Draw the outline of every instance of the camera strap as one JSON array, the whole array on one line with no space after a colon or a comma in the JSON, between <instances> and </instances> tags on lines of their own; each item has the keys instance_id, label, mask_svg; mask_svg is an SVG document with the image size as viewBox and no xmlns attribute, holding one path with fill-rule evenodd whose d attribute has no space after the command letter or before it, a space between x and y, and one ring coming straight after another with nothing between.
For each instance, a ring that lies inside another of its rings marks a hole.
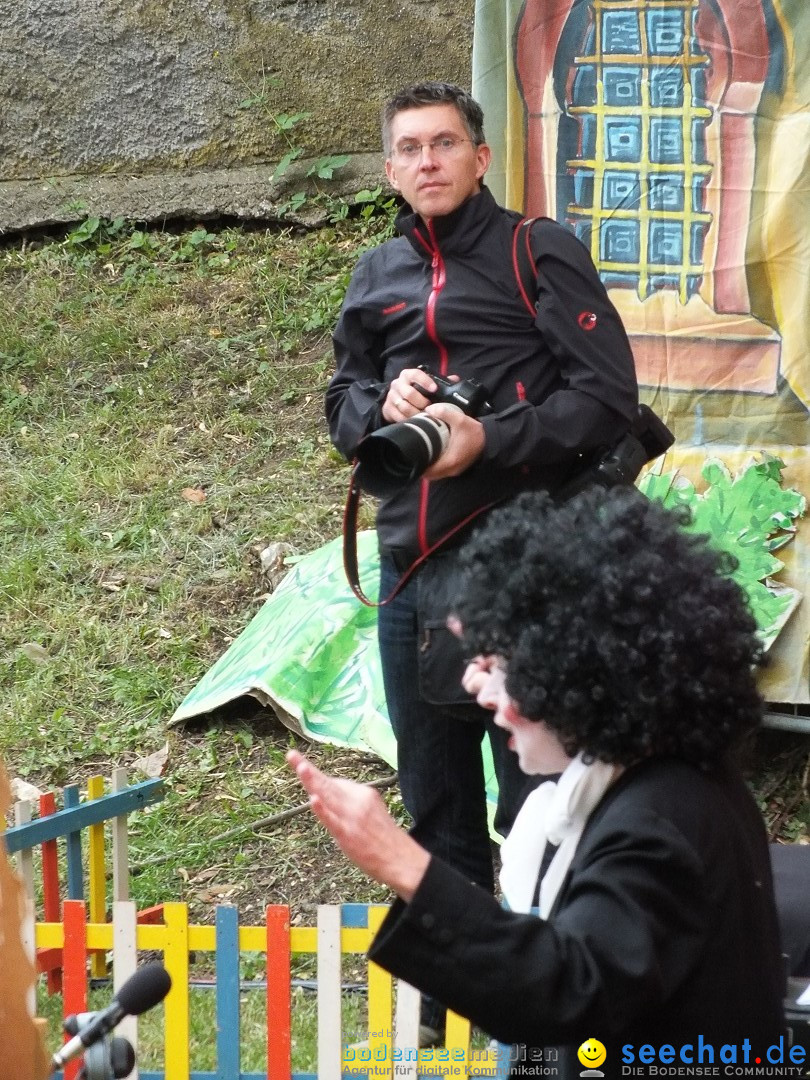
<instances>
[{"instance_id":1,"label":"camera strap","mask_svg":"<svg viewBox=\"0 0 810 1080\"><path fill-rule=\"evenodd\" d=\"M352 591L360 602L369 607L381 607L387 605L401 590L416 570L432 555L479 516L495 506L496 502L489 503L470 514L446 533L423 553L417 557L402 575L389 595L378 602L371 601L363 591L359 581L359 569L357 549L357 520L362 490L356 478L358 462L354 461L343 519L343 560L345 575Z\"/></svg>"},{"instance_id":2,"label":"camera strap","mask_svg":"<svg viewBox=\"0 0 810 1080\"><path fill-rule=\"evenodd\" d=\"M563 498L567 498L591 483L600 483L606 487L621 483L634 483L644 465L666 452L676 440L673 433L647 404L639 403L630 430L615 445L609 448L586 470L563 488ZM512 256L513 267L521 298L532 316L536 316L536 306L532 298L537 291L538 272L531 246L532 227L539 218L522 218L513 231Z\"/></svg>"},{"instance_id":3,"label":"camera strap","mask_svg":"<svg viewBox=\"0 0 810 1080\"><path fill-rule=\"evenodd\" d=\"M536 295L538 274L536 265L531 248L531 229L537 218L523 218L513 230L512 260L515 276L521 297L532 317L536 317L536 310L535 301L531 298Z\"/></svg>"}]
</instances>

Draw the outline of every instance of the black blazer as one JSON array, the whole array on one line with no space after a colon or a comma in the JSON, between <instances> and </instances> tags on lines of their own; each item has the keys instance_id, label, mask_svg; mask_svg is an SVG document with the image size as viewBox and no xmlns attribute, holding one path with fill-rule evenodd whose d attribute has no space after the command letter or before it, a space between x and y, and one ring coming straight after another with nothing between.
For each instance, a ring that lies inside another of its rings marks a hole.
<instances>
[{"instance_id":1,"label":"black blazer","mask_svg":"<svg viewBox=\"0 0 810 1080\"><path fill-rule=\"evenodd\" d=\"M620 1077L622 1068L640 1066L639 1047L653 1046L652 1063L662 1067L672 1046L675 1054L673 1066L720 1064L734 1052L738 1064L760 1057L782 1036L784 977L765 830L759 811L742 778L732 768L706 774L678 760L656 759L628 769L593 811L548 921L504 910L492 896L434 857L411 903L395 903L371 947L370 958L468 1018L502 1042L526 1045L525 1065L512 1071L534 1076L555 1065L559 1076L580 1075L576 1050L586 1039L598 1039L609 1051L601 1072Z\"/></svg>"}]
</instances>

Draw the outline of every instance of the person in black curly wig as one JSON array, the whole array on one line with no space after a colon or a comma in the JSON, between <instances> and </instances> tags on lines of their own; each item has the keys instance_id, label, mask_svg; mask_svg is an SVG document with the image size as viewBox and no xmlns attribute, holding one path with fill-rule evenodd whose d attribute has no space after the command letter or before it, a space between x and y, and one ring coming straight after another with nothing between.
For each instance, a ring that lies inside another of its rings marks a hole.
<instances>
[{"instance_id":1,"label":"person in black curly wig","mask_svg":"<svg viewBox=\"0 0 810 1080\"><path fill-rule=\"evenodd\" d=\"M503 510L464 548L466 579L456 607L468 652L501 656L507 664L506 689L526 718L545 721L572 756L579 751L605 762L627 765L652 754L673 755L708 770L761 719L762 703L755 684L755 669L764 656L744 594L729 576L736 567L732 556L713 550L703 537L685 532L689 511L668 511L631 489L591 490L560 506L544 493L524 494Z\"/></svg>"},{"instance_id":2,"label":"person in black curly wig","mask_svg":"<svg viewBox=\"0 0 810 1080\"><path fill-rule=\"evenodd\" d=\"M287 757L311 796L312 809L351 859L398 896L369 950L373 961L477 1024L499 1040L522 1048L502 1051L515 1077L548 1074L571 1080L590 1068L605 1076L661 1074L773 1062L784 1045L783 972L766 832L758 807L733 762L733 750L761 719L754 673L763 656L744 596L729 576L734 562L684 530L685 515L667 511L631 490L588 491L559 506L543 494L525 495L494 514L466 548L464 589L457 601L458 631L473 654L463 682L506 732L522 769L529 774L562 773L530 792L502 848L501 886L506 908L394 824L377 792L346 780L325 776L294 750Z\"/></svg>"}]
</instances>

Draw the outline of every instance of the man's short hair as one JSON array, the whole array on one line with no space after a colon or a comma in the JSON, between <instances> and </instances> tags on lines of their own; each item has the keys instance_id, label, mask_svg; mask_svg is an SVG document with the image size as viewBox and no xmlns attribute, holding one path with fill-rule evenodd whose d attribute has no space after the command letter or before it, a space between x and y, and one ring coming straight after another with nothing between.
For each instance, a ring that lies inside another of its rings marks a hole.
<instances>
[{"instance_id":1,"label":"man's short hair","mask_svg":"<svg viewBox=\"0 0 810 1080\"><path fill-rule=\"evenodd\" d=\"M438 81L426 81L404 87L385 104L382 114L382 137L385 156L390 156L391 148L390 136L393 119L401 111L435 105L449 104L455 106L461 117L472 143L477 146L485 142L483 126L483 112L480 106L467 91L457 85Z\"/></svg>"}]
</instances>

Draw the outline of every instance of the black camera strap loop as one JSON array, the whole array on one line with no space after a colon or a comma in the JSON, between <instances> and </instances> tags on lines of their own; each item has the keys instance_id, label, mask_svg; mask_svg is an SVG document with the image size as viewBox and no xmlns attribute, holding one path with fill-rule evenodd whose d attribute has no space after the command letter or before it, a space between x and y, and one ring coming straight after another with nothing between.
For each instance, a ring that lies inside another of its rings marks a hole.
<instances>
[{"instance_id":1,"label":"black camera strap loop","mask_svg":"<svg viewBox=\"0 0 810 1080\"><path fill-rule=\"evenodd\" d=\"M377 602L370 600L364 593L359 581L359 567L357 549L357 520L362 490L356 478L358 462L354 461L343 519L343 561L345 575L352 591L359 601L368 607L381 607L387 605L401 590L413 574L428 558L445 545L479 516L495 506L496 502L489 503L470 514L451 529L412 562L402 575L389 595Z\"/></svg>"}]
</instances>

